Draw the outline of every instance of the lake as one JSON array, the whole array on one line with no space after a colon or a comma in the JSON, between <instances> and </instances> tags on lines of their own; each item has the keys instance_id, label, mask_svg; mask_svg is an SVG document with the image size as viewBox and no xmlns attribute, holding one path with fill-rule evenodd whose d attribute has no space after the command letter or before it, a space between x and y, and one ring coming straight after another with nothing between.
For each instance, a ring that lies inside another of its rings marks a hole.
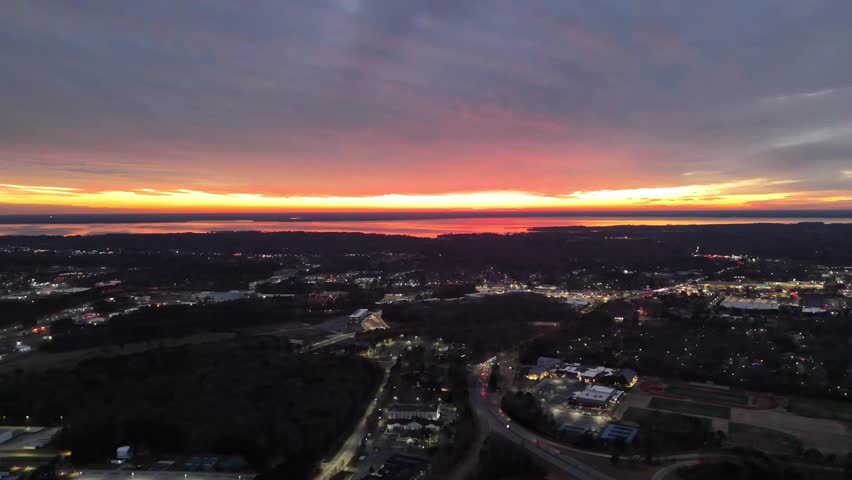
<instances>
[{"instance_id":1,"label":"lake","mask_svg":"<svg viewBox=\"0 0 852 480\"><path fill-rule=\"evenodd\" d=\"M662 226L669 225L693 225L814 222L837 223L852 223L852 218L772 217L709 217L703 216L689 217L631 216L619 217L603 216L599 217L589 216L514 216L500 217L491 216L487 217L366 220L299 220L287 221L231 220L162 221L152 222L20 223L0 224L0 235L93 235L113 233L152 234L177 233L205 233L221 231L258 231L269 232L292 231L327 232L356 232L382 234L396 234L423 237L435 237L444 234L509 233L522 233L534 228L575 226L592 227L635 225Z\"/></svg>"}]
</instances>

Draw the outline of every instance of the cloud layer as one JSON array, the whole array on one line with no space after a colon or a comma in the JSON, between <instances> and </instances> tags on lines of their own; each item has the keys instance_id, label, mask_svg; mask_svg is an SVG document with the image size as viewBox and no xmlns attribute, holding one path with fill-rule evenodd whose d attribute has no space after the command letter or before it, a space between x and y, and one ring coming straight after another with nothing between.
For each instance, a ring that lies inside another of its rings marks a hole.
<instances>
[{"instance_id":1,"label":"cloud layer","mask_svg":"<svg viewBox=\"0 0 852 480\"><path fill-rule=\"evenodd\" d=\"M415 202L437 205L452 200L455 208L484 208L495 198L528 206L598 201L601 205L742 206L764 208L849 208L852 203L852 72L852 29L847 28L852 6L848 1L756 0L618 2L614 1L334 0L216 2L154 0L129 3L95 0L53 2L11 1L0 18L0 182L0 204L143 208L153 196L172 200L161 208L287 208L302 205L291 199L320 198L341 202L341 208L392 198L401 209ZM198 204L184 192L202 192L210 204ZM27 193L13 186L45 185Z\"/></svg>"}]
</instances>

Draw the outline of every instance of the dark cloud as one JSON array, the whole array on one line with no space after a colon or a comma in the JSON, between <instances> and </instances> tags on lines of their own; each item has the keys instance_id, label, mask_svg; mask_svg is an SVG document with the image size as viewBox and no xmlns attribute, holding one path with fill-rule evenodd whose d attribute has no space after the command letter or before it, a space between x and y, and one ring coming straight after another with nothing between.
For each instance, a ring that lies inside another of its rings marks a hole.
<instances>
[{"instance_id":1,"label":"dark cloud","mask_svg":"<svg viewBox=\"0 0 852 480\"><path fill-rule=\"evenodd\" d=\"M780 167L804 168L847 167L852 166L852 137L845 142L829 141L809 143L780 148L767 153L768 161L775 163Z\"/></svg>"}]
</instances>

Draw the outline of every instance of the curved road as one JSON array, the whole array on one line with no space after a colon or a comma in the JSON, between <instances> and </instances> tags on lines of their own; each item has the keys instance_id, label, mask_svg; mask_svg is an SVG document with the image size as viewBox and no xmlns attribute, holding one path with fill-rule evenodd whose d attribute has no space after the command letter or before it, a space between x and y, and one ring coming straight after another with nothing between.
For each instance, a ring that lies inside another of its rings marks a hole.
<instances>
[{"instance_id":1,"label":"curved road","mask_svg":"<svg viewBox=\"0 0 852 480\"><path fill-rule=\"evenodd\" d=\"M614 480L613 478L574 458L567 455L540 439L538 435L515 423L507 422L507 419L502 417L499 409L495 409L490 401L499 396L486 393L481 378L473 377L476 379L470 387L470 399L471 407L478 418L483 431L502 436L523 446L526 451L551 465L557 469L579 480Z\"/></svg>"},{"instance_id":2,"label":"curved road","mask_svg":"<svg viewBox=\"0 0 852 480\"><path fill-rule=\"evenodd\" d=\"M678 463L671 464L660 469L653 475L652 480L662 480L671 473L682 467L687 467L695 465L702 463L702 460L691 460Z\"/></svg>"}]
</instances>

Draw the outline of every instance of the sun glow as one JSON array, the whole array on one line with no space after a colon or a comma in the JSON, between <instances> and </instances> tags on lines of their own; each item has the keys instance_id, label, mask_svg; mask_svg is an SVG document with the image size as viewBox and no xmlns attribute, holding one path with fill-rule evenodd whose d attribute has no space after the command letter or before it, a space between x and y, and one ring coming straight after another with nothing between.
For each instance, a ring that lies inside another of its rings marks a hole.
<instances>
[{"instance_id":1,"label":"sun glow","mask_svg":"<svg viewBox=\"0 0 852 480\"><path fill-rule=\"evenodd\" d=\"M219 211L335 211L406 210L513 210L646 208L655 207L680 208L744 208L777 203L808 197L812 201L850 202L852 196L808 196L806 192L777 191L777 187L795 182L782 180L750 179L735 182L612 190L579 191L559 195L517 191L485 191L423 195L395 194L364 196L275 196L258 193L216 193L190 189L160 190L146 187L129 190L87 191L73 187L0 184L0 204L57 205L103 209L126 209L130 210L190 212Z\"/></svg>"}]
</instances>

